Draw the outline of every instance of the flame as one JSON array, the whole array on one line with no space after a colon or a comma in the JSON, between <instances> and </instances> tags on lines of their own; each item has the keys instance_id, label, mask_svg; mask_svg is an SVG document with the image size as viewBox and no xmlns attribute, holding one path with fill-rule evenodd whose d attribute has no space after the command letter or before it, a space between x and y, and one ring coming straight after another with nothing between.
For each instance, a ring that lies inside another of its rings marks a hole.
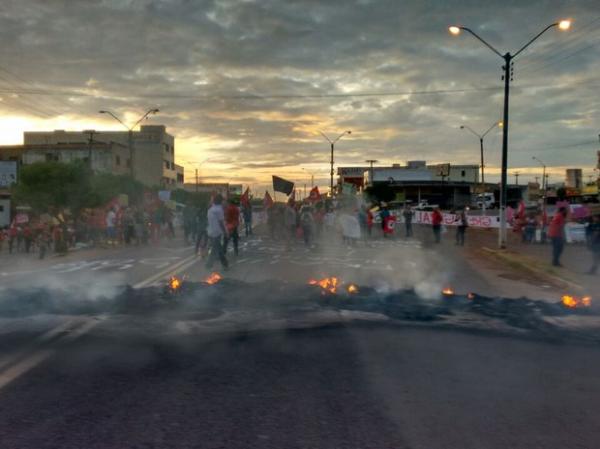
<instances>
[{"instance_id":1,"label":"flame","mask_svg":"<svg viewBox=\"0 0 600 449\"><path fill-rule=\"evenodd\" d=\"M453 288L447 287L442 290L442 294L446 296L451 296L455 294L454 290L452 289Z\"/></svg>"},{"instance_id":2,"label":"flame","mask_svg":"<svg viewBox=\"0 0 600 449\"><path fill-rule=\"evenodd\" d=\"M340 283L339 278L335 277L327 277L319 280L312 279L308 281L309 285L318 285L321 289L325 291L333 294L337 293L337 288Z\"/></svg>"},{"instance_id":3,"label":"flame","mask_svg":"<svg viewBox=\"0 0 600 449\"><path fill-rule=\"evenodd\" d=\"M570 308L587 307L591 307L591 296L585 296L581 298L578 298L574 296L568 295L562 295L562 304L566 307Z\"/></svg>"},{"instance_id":4,"label":"flame","mask_svg":"<svg viewBox=\"0 0 600 449\"><path fill-rule=\"evenodd\" d=\"M168 284L170 289L174 291L178 290L181 286L182 282L178 277L174 276L173 276L169 279L169 283Z\"/></svg>"},{"instance_id":5,"label":"flame","mask_svg":"<svg viewBox=\"0 0 600 449\"><path fill-rule=\"evenodd\" d=\"M355 284L349 284L347 288L347 292L350 294L354 294L358 293L359 289L358 288Z\"/></svg>"},{"instance_id":6,"label":"flame","mask_svg":"<svg viewBox=\"0 0 600 449\"><path fill-rule=\"evenodd\" d=\"M216 272L212 272L206 279L205 278L203 282L210 285L213 285L217 283L222 280L222 276L218 273Z\"/></svg>"}]
</instances>

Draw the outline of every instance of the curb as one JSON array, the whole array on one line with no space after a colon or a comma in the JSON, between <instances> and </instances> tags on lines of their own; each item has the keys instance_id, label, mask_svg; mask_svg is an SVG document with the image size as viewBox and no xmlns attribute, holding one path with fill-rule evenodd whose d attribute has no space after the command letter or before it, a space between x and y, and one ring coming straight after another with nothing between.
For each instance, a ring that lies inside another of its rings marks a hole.
<instances>
[{"instance_id":1,"label":"curb","mask_svg":"<svg viewBox=\"0 0 600 449\"><path fill-rule=\"evenodd\" d=\"M535 266L536 260L523 260L523 256L516 254L513 255L505 252L504 250L496 250L486 247L482 247L483 252L487 253L492 256L517 266L518 269L528 272L541 277L544 277L556 283L565 285L582 292L585 289L580 285L575 283L561 276L549 272L545 269Z\"/></svg>"}]
</instances>

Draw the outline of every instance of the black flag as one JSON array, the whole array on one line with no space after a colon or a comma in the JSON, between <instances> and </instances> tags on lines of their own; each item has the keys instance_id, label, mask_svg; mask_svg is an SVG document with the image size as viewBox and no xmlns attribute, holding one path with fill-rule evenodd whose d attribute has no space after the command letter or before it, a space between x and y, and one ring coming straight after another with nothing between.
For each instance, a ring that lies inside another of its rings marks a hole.
<instances>
[{"instance_id":1,"label":"black flag","mask_svg":"<svg viewBox=\"0 0 600 449\"><path fill-rule=\"evenodd\" d=\"M284 193L289 196L292 192L294 188L294 183L290 181L284 179L273 175L272 177L273 187L274 191L278 191Z\"/></svg>"}]
</instances>

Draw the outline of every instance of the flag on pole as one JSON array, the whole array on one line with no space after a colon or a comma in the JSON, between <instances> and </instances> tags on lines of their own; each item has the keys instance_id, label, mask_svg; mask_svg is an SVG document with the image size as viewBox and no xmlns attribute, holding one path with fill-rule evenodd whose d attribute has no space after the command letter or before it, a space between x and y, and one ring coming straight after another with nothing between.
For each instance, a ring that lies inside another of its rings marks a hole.
<instances>
[{"instance_id":1,"label":"flag on pole","mask_svg":"<svg viewBox=\"0 0 600 449\"><path fill-rule=\"evenodd\" d=\"M240 204L244 207L246 208L249 207L250 203L249 196L249 187L247 187L246 191L241 195L240 200Z\"/></svg>"},{"instance_id":2,"label":"flag on pole","mask_svg":"<svg viewBox=\"0 0 600 449\"><path fill-rule=\"evenodd\" d=\"M265 208L268 208L272 207L274 203L273 200L268 191L265 191L264 200L263 199L263 204Z\"/></svg>"},{"instance_id":3,"label":"flag on pole","mask_svg":"<svg viewBox=\"0 0 600 449\"><path fill-rule=\"evenodd\" d=\"M289 196L292 192L294 188L294 183L274 175L272 176L273 188L275 192L281 192Z\"/></svg>"},{"instance_id":4,"label":"flag on pole","mask_svg":"<svg viewBox=\"0 0 600 449\"><path fill-rule=\"evenodd\" d=\"M309 200L315 202L319 201L321 198L321 196L319 190L317 186L313 187L315 188L312 188L309 194Z\"/></svg>"}]
</instances>

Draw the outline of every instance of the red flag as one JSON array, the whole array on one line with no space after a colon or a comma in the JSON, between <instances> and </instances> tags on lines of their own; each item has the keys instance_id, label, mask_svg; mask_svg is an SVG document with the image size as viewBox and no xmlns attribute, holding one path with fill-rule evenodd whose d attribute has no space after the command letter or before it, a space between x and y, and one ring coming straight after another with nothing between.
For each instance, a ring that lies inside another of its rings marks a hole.
<instances>
[{"instance_id":1,"label":"red flag","mask_svg":"<svg viewBox=\"0 0 600 449\"><path fill-rule=\"evenodd\" d=\"M315 187L311 189L309 196L310 201L314 201L315 202L320 200L321 198L321 196L317 186L315 186Z\"/></svg>"},{"instance_id":2,"label":"red flag","mask_svg":"<svg viewBox=\"0 0 600 449\"><path fill-rule=\"evenodd\" d=\"M274 203L273 200L268 191L265 191L265 195L264 197L263 204L265 208L269 208L273 206Z\"/></svg>"},{"instance_id":3,"label":"red flag","mask_svg":"<svg viewBox=\"0 0 600 449\"><path fill-rule=\"evenodd\" d=\"M241 195L240 200L240 204L244 207L248 208L250 204L249 199L249 187L248 187L245 192Z\"/></svg>"},{"instance_id":4,"label":"red flag","mask_svg":"<svg viewBox=\"0 0 600 449\"><path fill-rule=\"evenodd\" d=\"M525 217L526 208L525 207L525 202L522 200L521 200L518 207L517 218L520 219L524 219Z\"/></svg>"}]
</instances>

